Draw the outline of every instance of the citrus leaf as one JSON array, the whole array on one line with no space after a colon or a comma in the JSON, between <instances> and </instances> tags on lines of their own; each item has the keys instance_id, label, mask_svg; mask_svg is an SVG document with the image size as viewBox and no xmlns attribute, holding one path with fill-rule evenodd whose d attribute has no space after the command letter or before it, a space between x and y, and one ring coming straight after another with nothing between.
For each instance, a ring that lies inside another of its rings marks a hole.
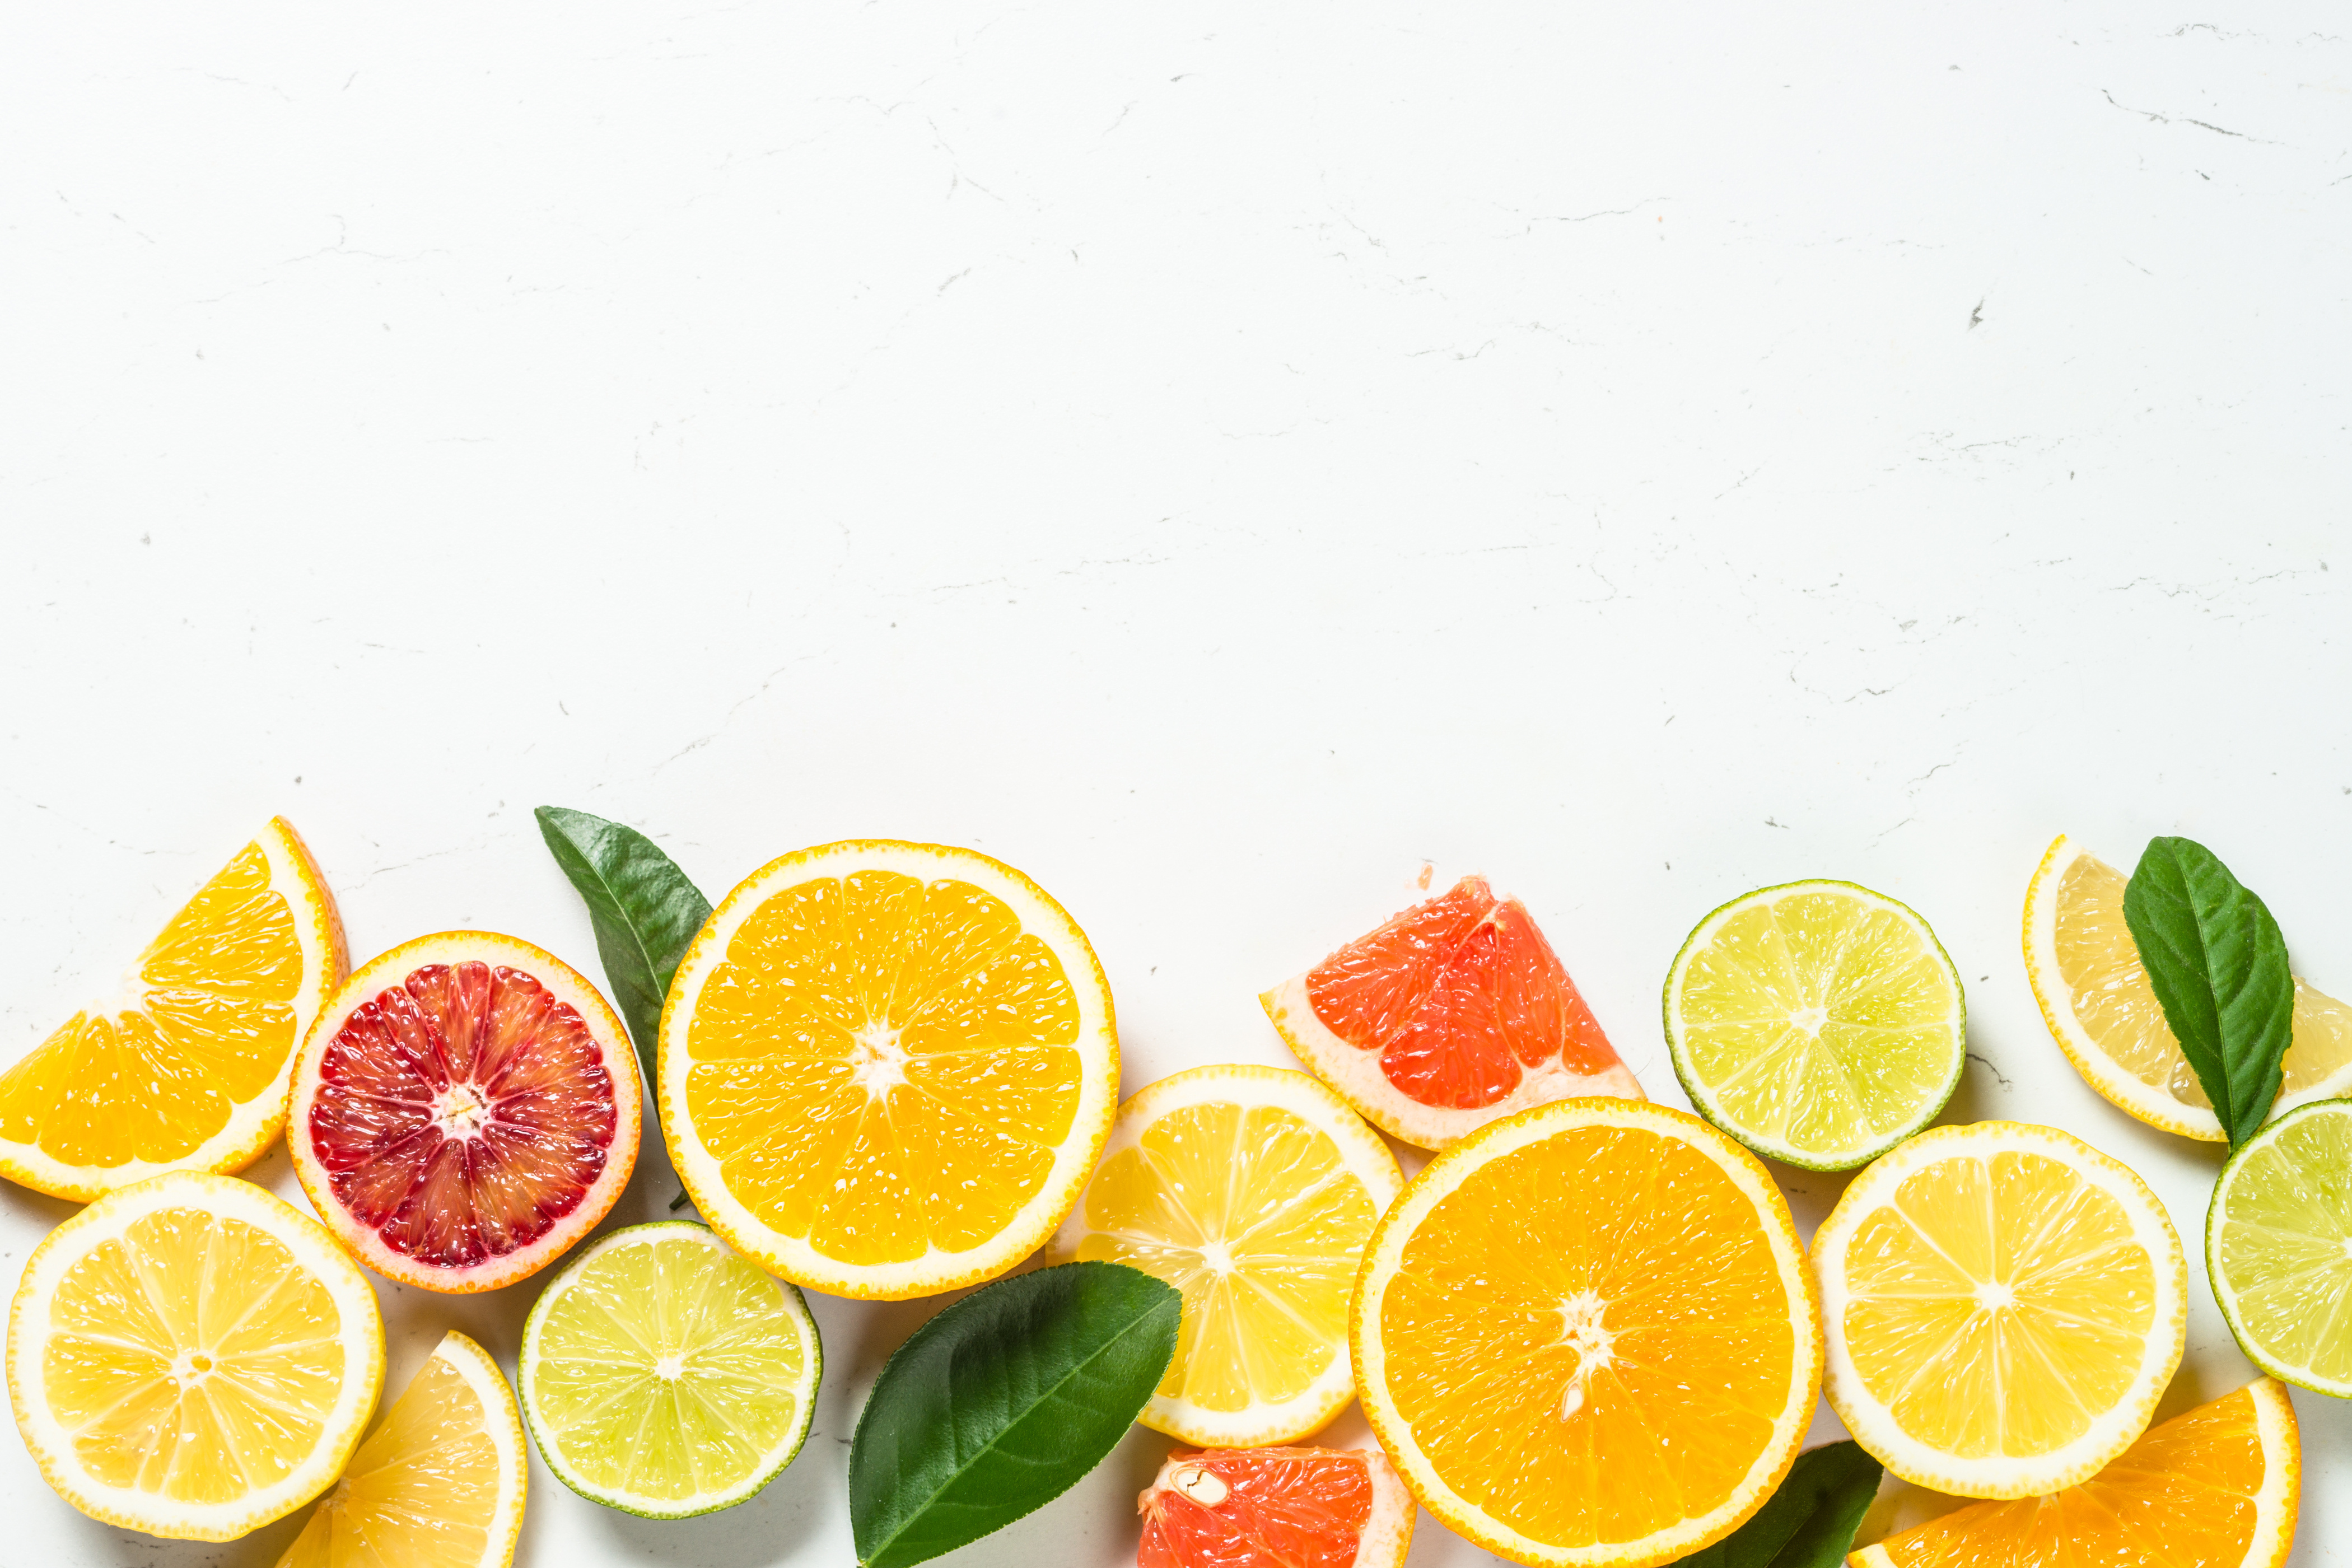
<instances>
[{"instance_id":1,"label":"citrus leaf","mask_svg":"<svg viewBox=\"0 0 2352 1568\"><path fill-rule=\"evenodd\" d=\"M2292 1039L2294 986L2284 940L2268 909L2208 848L2184 837L2151 838L2126 887L2124 908L2127 925L2168 1021L2233 1147L2250 1138L2264 1121L2282 1085L2281 1060Z\"/></svg>"},{"instance_id":2,"label":"citrus leaf","mask_svg":"<svg viewBox=\"0 0 2352 1568\"><path fill-rule=\"evenodd\" d=\"M1174 1287L1125 1265L1087 1260L997 1281L945 1310L917 1331L887 1362L857 1422L848 1467L852 1527L859 1562L866 1568L899 1568L931 1559L1001 1529L1060 1495L1098 1464L1125 1433L1164 1374L1174 1354L1182 1298Z\"/></svg>"},{"instance_id":3,"label":"citrus leaf","mask_svg":"<svg viewBox=\"0 0 2352 1568\"><path fill-rule=\"evenodd\" d=\"M1836 1568L1844 1562L1862 1518L1876 1494L1883 1470L1879 1463L1851 1440L1820 1447L1800 1456L1776 1493L1738 1530L1723 1541L1678 1561L1682 1568Z\"/></svg>"},{"instance_id":4,"label":"citrus leaf","mask_svg":"<svg viewBox=\"0 0 2352 1568\"><path fill-rule=\"evenodd\" d=\"M670 982L686 950L710 913L711 905L667 855L645 836L625 826L576 810L541 805L534 811L543 837L557 863L587 905L612 997L630 1031L649 1084L656 1082L659 1017Z\"/></svg>"}]
</instances>

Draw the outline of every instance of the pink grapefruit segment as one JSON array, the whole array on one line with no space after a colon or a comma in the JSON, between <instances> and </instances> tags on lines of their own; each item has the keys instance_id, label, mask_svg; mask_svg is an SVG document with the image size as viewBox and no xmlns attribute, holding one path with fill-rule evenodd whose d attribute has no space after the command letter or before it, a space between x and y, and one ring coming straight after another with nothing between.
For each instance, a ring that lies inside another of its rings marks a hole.
<instances>
[{"instance_id":1,"label":"pink grapefruit segment","mask_svg":"<svg viewBox=\"0 0 2352 1568\"><path fill-rule=\"evenodd\" d=\"M1412 1500L1384 1456L1374 1451L1281 1447L1173 1451L1138 1503L1145 1521L1137 1568L1399 1568L1409 1548L1414 1515Z\"/></svg>"}]
</instances>

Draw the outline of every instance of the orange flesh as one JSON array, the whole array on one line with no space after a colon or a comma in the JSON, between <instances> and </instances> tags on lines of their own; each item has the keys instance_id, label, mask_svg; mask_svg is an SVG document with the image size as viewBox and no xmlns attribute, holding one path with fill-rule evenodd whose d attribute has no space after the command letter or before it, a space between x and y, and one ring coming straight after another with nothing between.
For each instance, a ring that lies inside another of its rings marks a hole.
<instances>
[{"instance_id":1,"label":"orange flesh","mask_svg":"<svg viewBox=\"0 0 2352 1568\"><path fill-rule=\"evenodd\" d=\"M1590 1076L1619 1064L1619 1058L1543 935L1518 900L1497 900L1483 879L1471 877L1334 953L1307 977L1307 997L1323 1026L1352 1046L1381 1051L1383 1074L1402 1093L1420 1104L1469 1110L1495 1104L1517 1089L1526 1069L1557 1060L1574 1072Z\"/></svg>"},{"instance_id":2,"label":"orange flesh","mask_svg":"<svg viewBox=\"0 0 2352 1568\"><path fill-rule=\"evenodd\" d=\"M1308 1448L1267 1448L1171 1452L1177 1486L1155 1486L1139 1500L1145 1521L1137 1568L1352 1568L1373 1503L1373 1489L1363 1454Z\"/></svg>"}]
</instances>

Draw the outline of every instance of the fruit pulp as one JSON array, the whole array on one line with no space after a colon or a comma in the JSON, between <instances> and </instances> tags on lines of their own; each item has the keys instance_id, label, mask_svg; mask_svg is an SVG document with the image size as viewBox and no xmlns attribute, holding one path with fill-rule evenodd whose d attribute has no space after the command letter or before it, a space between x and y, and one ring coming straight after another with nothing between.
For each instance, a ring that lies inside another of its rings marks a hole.
<instances>
[{"instance_id":1,"label":"fruit pulp","mask_svg":"<svg viewBox=\"0 0 2352 1568\"><path fill-rule=\"evenodd\" d=\"M1138 1568L1354 1568L1374 1508L1375 1489L1365 1454L1309 1448L1172 1450L1159 1477L1138 1502L1145 1522L1137 1557Z\"/></svg>"}]
</instances>

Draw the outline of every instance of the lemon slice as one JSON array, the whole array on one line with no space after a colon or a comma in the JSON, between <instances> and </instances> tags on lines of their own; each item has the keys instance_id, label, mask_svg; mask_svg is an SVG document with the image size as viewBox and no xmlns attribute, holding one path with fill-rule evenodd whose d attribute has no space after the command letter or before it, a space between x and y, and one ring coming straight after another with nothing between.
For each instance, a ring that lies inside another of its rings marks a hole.
<instances>
[{"instance_id":1,"label":"lemon slice","mask_svg":"<svg viewBox=\"0 0 2352 1568\"><path fill-rule=\"evenodd\" d=\"M890 841L847 841L787 855L752 874L717 908L681 961L664 1010L660 1038L661 1110L671 1155L699 1212L745 1257L803 1285L853 1298L903 1299L981 1282L1003 1272L1055 1234L1092 1168L1114 1114L1119 1064L1108 985L1082 931L1039 887L1011 868L970 849Z\"/></svg>"},{"instance_id":2,"label":"lemon slice","mask_svg":"<svg viewBox=\"0 0 2352 1568\"><path fill-rule=\"evenodd\" d=\"M2179 1238L2158 1201L2136 1173L2069 1134L2052 1128L1991 1121L1919 1133L1855 1177L1812 1244L1828 1346L1827 1396L1854 1438L1898 1477L1958 1496L2006 1499L2056 1491L2094 1476L2140 1436L2183 1352L2186 1267Z\"/></svg>"},{"instance_id":3,"label":"lemon slice","mask_svg":"<svg viewBox=\"0 0 2352 1568\"><path fill-rule=\"evenodd\" d=\"M1402 1184L1402 1170L1387 1146L1328 1086L1302 1072L1225 1064L1192 1069L1152 1083L1121 1107L1097 1172L1055 1243L1059 1256L1128 1264L1175 1285L1185 1294L1179 1346L1165 1378L1138 1419L1154 1429L1203 1447L1259 1447L1290 1443L1327 1425L1355 1394L1346 1332L1349 1301L1365 1240Z\"/></svg>"},{"instance_id":4,"label":"lemon slice","mask_svg":"<svg viewBox=\"0 0 2352 1568\"><path fill-rule=\"evenodd\" d=\"M2206 1239L2208 1269L2221 1310L2248 1357L2277 1378L2336 1397L2352 1397L2352 1100L2308 1104L2271 1123L2234 1152L2221 1173L2209 1211Z\"/></svg>"},{"instance_id":5,"label":"lemon slice","mask_svg":"<svg viewBox=\"0 0 2352 1568\"><path fill-rule=\"evenodd\" d=\"M2137 1119L2165 1131L2210 1142L2228 1139L2166 1020L2125 920L2123 902L2128 878L2062 834L2051 844L2029 887L2022 924L2027 974L2049 1030L2082 1076L2105 1098ZM2281 1062L2283 1085L2273 1116L2303 1104L2352 1093L2352 1008L2296 978L2291 1044Z\"/></svg>"},{"instance_id":6,"label":"lemon slice","mask_svg":"<svg viewBox=\"0 0 2352 1568\"><path fill-rule=\"evenodd\" d=\"M1724 905L1701 921L1674 961L1664 990L1664 1031L1676 1072L1700 1114L1758 1152L1810 1169L1840 1171L1865 1163L1933 1121L1952 1095L1964 1065L1965 1002L1959 977L1927 924L1906 905L1851 883L1817 879L1763 889Z\"/></svg>"},{"instance_id":7,"label":"lemon slice","mask_svg":"<svg viewBox=\"0 0 2352 1568\"><path fill-rule=\"evenodd\" d=\"M231 1177L173 1172L107 1195L58 1226L33 1252L10 1312L7 1348L8 1385L19 1431L46 1479L80 1511L106 1522L173 1539L230 1541L301 1507L335 1480L360 1438L383 1379L383 1343L375 1297L363 1276L320 1225L260 1188Z\"/></svg>"},{"instance_id":8,"label":"lemon slice","mask_svg":"<svg viewBox=\"0 0 2352 1568\"><path fill-rule=\"evenodd\" d=\"M356 1453L340 1482L278 1561L278 1568L503 1568L511 1562L520 1527L528 1480L521 1427L511 1391L488 1353L463 1333L450 1331Z\"/></svg>"},{"instance_id":9,"label":"lemon slice","mask_svg":"<svg viewBox=\"0 0 2352 1568\"><path fill-rule=\"evenodd\" d=\"M647 1518L676 1519L727 1508L752 1497L796 1457L810 1430L823 1366L819 1332L800 1292L735 1255L707 1227L688 1222L660 1222L612 1232L576 1256L546 1288L526 1320L520 1358L521 1405L541 1457L563 1484L593 1500Z\"/></svg>"},{"instance_id":10,"label":"lemon slice","mask_svg":"<svg viewBox=\"0 0 2352 1568\"><path fill-rule=\"evenodd\" d=\"M142 953L116 1001L79 1012L0 1079L0 1174L55 1196L84 1201L167 1170L236 1172L257 1159L284 1126L288 1077L296 1045L347 968L343 935L332 899L299 837L283 818L275 818L176 913Z\"/></svg>"}]
</instances>

